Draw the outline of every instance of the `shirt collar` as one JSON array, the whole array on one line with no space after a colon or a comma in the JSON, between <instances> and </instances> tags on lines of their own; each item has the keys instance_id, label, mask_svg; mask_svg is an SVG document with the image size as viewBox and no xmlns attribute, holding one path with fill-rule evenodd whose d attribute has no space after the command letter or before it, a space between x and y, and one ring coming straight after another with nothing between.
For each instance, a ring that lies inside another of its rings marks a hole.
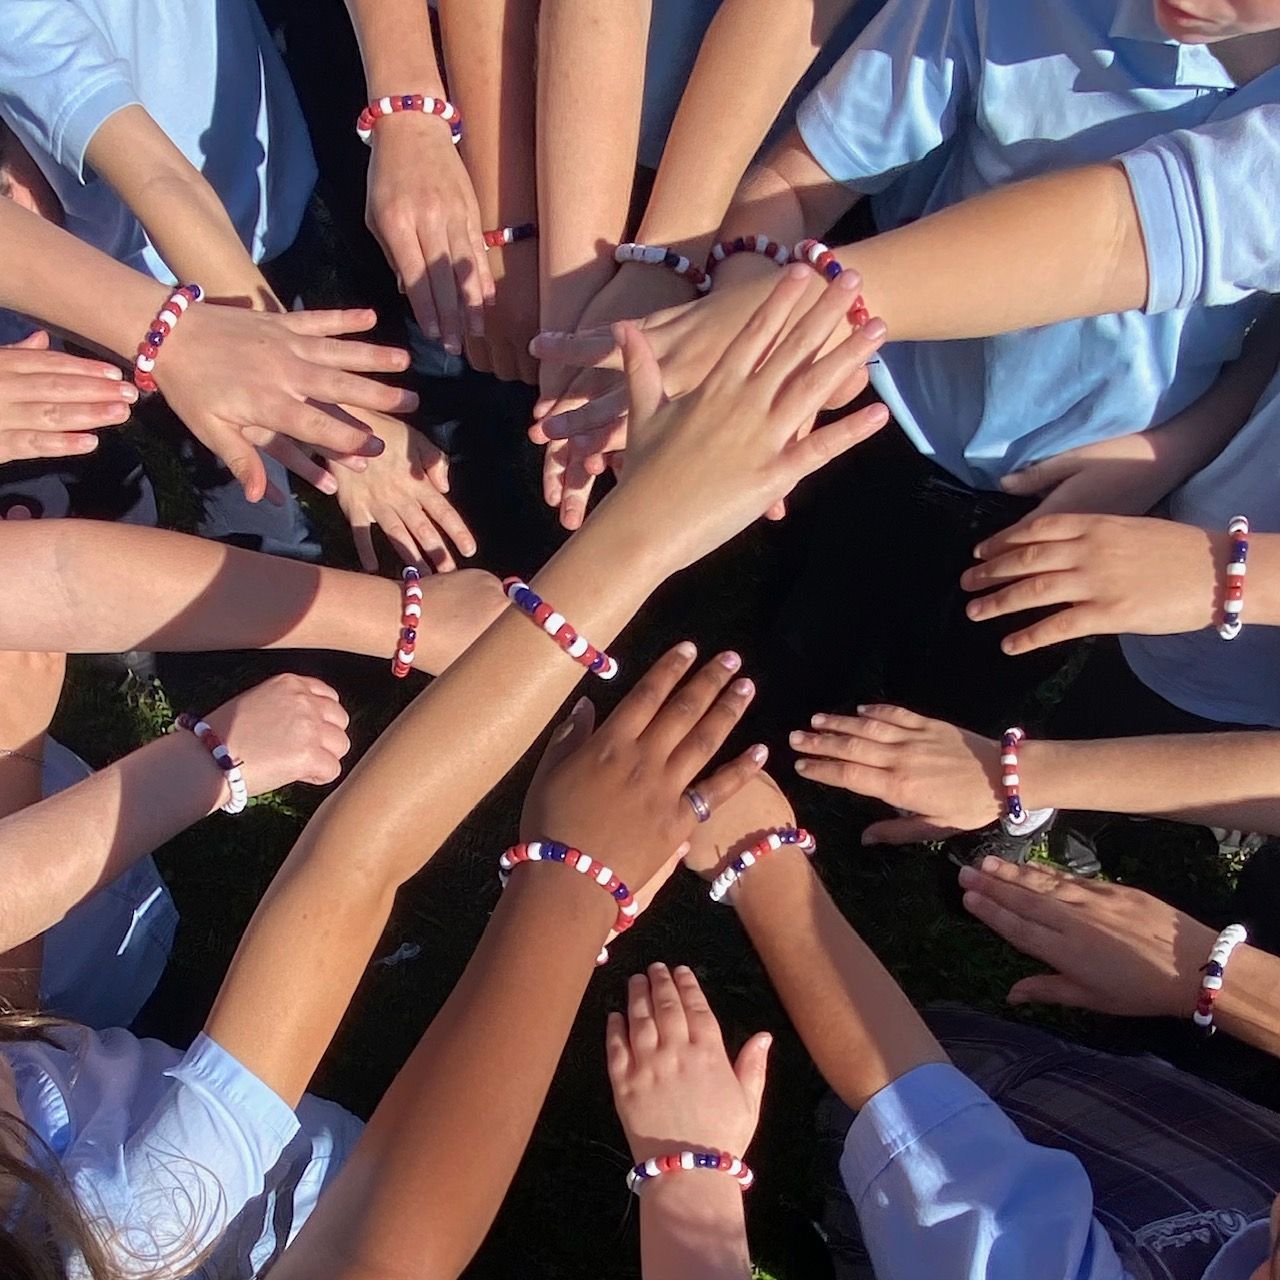
<instances>
[{"instance_id":1,"label":"shirt collar","mask_svg":"<svg viewBox=\"0 0 1280 1280\"><path fill-rule=\"evenodd\" d=\"M1206 45L1183 44L1174 40L1163 30L1155 19L1153 0L1115 0L1115 13L1109 33L1112 38L1167 45L1175 62L1174 83L1180 87L1196 87L1219 90L1235 89L1236 85L1221 63Z\"/></svg>"}]
</instances>

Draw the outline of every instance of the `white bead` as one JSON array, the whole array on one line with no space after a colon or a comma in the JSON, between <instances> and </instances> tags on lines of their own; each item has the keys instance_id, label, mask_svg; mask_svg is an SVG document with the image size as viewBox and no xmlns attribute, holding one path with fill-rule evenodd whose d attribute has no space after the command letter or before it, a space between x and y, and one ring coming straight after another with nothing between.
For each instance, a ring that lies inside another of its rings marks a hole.
<instances>
[{"instance_id":1,"label":"white bead","mask_svg":"<svg viewBox=\"0 0 1280 1280\"><path fill-rule=\"evenodd\" d=\"M212 749L211 754L215 760L230 759L230 754L225 746L220 744Z\"/></svg>"},{"instance_id":2,"label":"white bead","mask_svg":"<svg viewBox=\"0 0 1280 1280\"><path fill-rule=\"evenodd\" d=\"M529 861L535 862L543 859L543 851L540 843L535 842L527 845L527 856Z\"/></svg>"},{"instance_id":3,"label":"white bead","mask_svg":"<svg viewBox=\"0 0 1280 1280\"><path fill-rule=\"evenodd\" d=\"M392 101L390 97L382 97L379 101L379 106L382 112L387 115L392 114L393 110Z\"/></svg>"},{"instance_id":4,"label":"white bead","mask_svg":"<svg viewBox=\"0 0 1280 1280\"><path fill-rule=\"evenodd\" d=\"M139 355L134 363L137 370L145 373L150 372L155 369L155 359L150 357Z\"/></svg>"},{"instance_id":5,"label":"white bead","mask_svg":"<svg viewBox=\"0 0 1280 1280\"><path fill-rule=\"evenodd\" d=\"M731 1176L736 1177L741 1174L743 1167L741 1159L734 1157L728 1172Z\"/></svg>"},{"instance_id":6,"label":"white bead","mask_svg":"<svg viewBox=\"0 0 1280 1280\"><path fill-rule=\"evenodd\" d=\"M646 1174L650 1177L659 1177L661 1171L658 1164L657 1158L651 1158L646 1161L644 1166Z\"/></svg>"},{"instance_id":7,"label":"white bead","mask_svg":"<svg viewBox=\"0 0 1280 1280\"><path fill-rule=\"evenodd\" d=\"M576 870L585 875L590 869L592 859L587 854L581 854L576 863Z\"/></svg>"},{"instance_id":8,"label":"white bead","mask_svg":"<svg viewBox=\"0 0 1280 1280\"><path fill-rule=\"evenodd\" d=\"M1244 926L1237 924L1233 924L1224 929L1220 935L1221 938L1230 940L1237 945L1247 940L1247 932Z\"/></svg>"},{"instance_id":9,"label":"white bead","mask_svg":"<svg viewBox=\"0 0 1280 1280\"><path fill-rule=\"evenodd\" d=\"M585 637L579 635L568 647L566 651L570 656L576 659L581 657L588 649L589 643Z\"/></svg>"},{"instance_id":10,"label":"white bead","mask_svg":"<svg viewBox=\"0 0 1280 1280\"><path fill-rule=\"evenodd\" d=\"M565 625L566 620L563 615L553 612L548 617L543 624L543 628L549 635L553 637L557 634L561 627Z\"/></svg>"},{"instance_id":11,"label":"white bead","mask_svg":"<svg viewBox=\"0 0 1280 1280\"><path fill-rule=\"evenodd\" d=\"M448 102L444 102L442 110L440 114L442 119L446 121L452 121L458 114L456 108Z\"/></svg>"},{"instance_id":12,"label":"white bead","mask_svg":"<svg viewBox=\"0 0 1280 1280\"><path fill-rule=\"evenodd\" d=\"M157 319L166 323L172 328L177 325L180 319L180 314L170 309L167 307L159 313Z\"/></svg>"},{"instance_id":13,"label":"white bead","mask_svg":"<svg viewBox=\"0 0 1280 1280\"><path fill-rule=\"evenodd\" d=\"M617 674L619 669L616 661L612 658L606 655L606 661L597 674L600 679L607 681L612 680Z\"/></svg>"},{"instance_id":14,"label":"white bead","mask_svg":"<svg viewBox=\"0 0 1280 1280\"><path fill-rule=\"evenodd\" d=\"M421 600L423 597L423 590L420 584L414 583L403 588L406 599L413 600Z\"/></svg>"},{"instance_id":15,"label":"white bead","mask_svg":"<svg viewBox=\"0 0 1280 1280\"><path fill-rule=\"evenodd\" d=\"M767 842L770 849L775 851L781 848L783 842L781 836L775 832L771 832L767 837Z\"/></svg>"},{"instance_id":16,"label":"white bead","mask_svg":"<svg viewBox=\"0 0 1280 1280\"><path fill-rule=\"evenodd\" d=\"M1201 985L1203 989L1210 990L1218 990L1222 989L1223 981L1221 977L1209 975L1205 975L1202 979Z\"/></svg>"},{"instance_id":17,"label":"white bead","mask_svg":"<svg viewBox=\"0 0 1280 1280\"><path fill-rule=\"evenodd\" d=\"M422 606L417 603L410 603L405 606L403 612L404 616L418 618L422 617Z\"/></svg>"},{"instance_id":18,"label":"white bead","mask_svg":"<svg viewBox=\"0 0 1280 1280\"><path fill-rule=\"evenodd\" d=\"M638 916L640 908L638 903L633 900L631 902L619 907L619 913L628 918L634 918Z\"/></svg>"},{"instance_id":19,"label":"white bead","mask_svg":"<svg viewBox=\"0 0 1280 1280\"><path fill-rule=\"evenodd\" d=\"M613 874L607 867L601 867L595 877L596 883L602 886L607 885Z\"/></svg>"},{"instance_id":20,"label":"white bead","mask_svg":"<svg viewBox=\"0 0 1280 1280\"><path fill-rule=\"evenodd\" d=\"M169 298L165 307L176 307L179 313L181 314L186 312L190 304L189 298L183 293L175 292Z\"/></svg>"},{"instance_id":21,"label":"white bead","mask_svg":"<svg viewBox=\"0 0 1280 1280\"><path fill-rule=\"evenodd\" d=\"M1010 773L1003 776L1002 782L1005 787L1015 787L1020 785L1020 776L1016 773Z\"/></svg>"},{"instance_id":22,"label":"white bead","mask_svg":"<svg viewBox=\"0 0 1280 1280\"><path fill-rule=\"evenodd\" d=\"M1019 762L1019 757L1015 754L1005 754L1000 757L1000 764L1008 766L1017 766Z\"/></svg>"},{"instance_id":23,"label":"white bead","mask_svg":"<svg viewBox=\"0 0 1280 1280\"><path fill-rule=\"evenodd\" d=\"M1211 1014L1205 1015L1196 1010L1193 1014L1193 1020L1196 1026L1206 1027L1212 1024L1213 1018Z\"/></svg>"},{"instance_id":24,"label":"white bead","mask_svg":"<svg viewBox=\"0 0 1280 1280\"><path fill-rule=\"evenodd\" d=\"M742 862L745 867L750 867L755 865L756 859L754 855L749 851L744 851L740 856Z\"/></svg>"},{"instance_id":25,"label":"white bead","mask_svg":"<svg viewBox=\"0 0 1280 1280\"><path fill-rule=\"evenodd\" d=\"M1234 516L1228 524L1228 532L1232 534L1239 533L1248 533L1249 529L1249 523L1247 517L1241 516Z\"/></svg>"},{"instance_id":26,"label":"white bead","mask_svg":"<svg viewBox=\"0 0 1280 1280\"><path fill-rule=\"evenodd\" d=\"M727 258L727 253L722 243L717 243L712 250L712 256L715 261L722 262Z\"/></svg>"},{"instance_id":27,"label":"white bead","mask_svg":"<svg viewBox=\"0 0 1280 1280\"><path fill-rule=\"evenodd\" d=\"M686 1151L681 1153L680 1158L680 1167L684 1170L692 1170L695 1166L694 1152Z\"/></svg>"},{"instance_id":28,"label":"white bead","mask_svg":"<svg viewBox=\"0 0 1280 1280\"><path fill-rule=\"evenodd\" d=\"M643 258L645 263L651 265L658 265L662 263L666 255L666 250L660 246L646 246L643 250Z\"/></svg>"},{"instance_id":29,"label":"white bead","mask_svg":"<svg viewBox=\"0 0 1280 1280\"><path fill-rule=\"evenodd\" d=\"M779 246L772 259L780 266L787 265L790 260L790 255L788 251L785 247Z\"/></svg>"},{"instance_id":30,"label":"white bead","mask_svg":"<svg viewBox=\"0 0 1280 1280\"><path fill-rule=\"evenodd\" d=\"M1226 573L1229 577L1233 576L1244 577L1247 571L1247 564L1243 563L1233 563L1227 565Z\"/></svg>"},{"instance_id":31,"label":"white bead","mask_svg":"<svg viewBox=\"0 0 1280 1280\"><path fill-rule=\"evenodd\" d=\"M609 953L607 947L602 947L595 960L596 967L600 967L606 964L609 958Z\"/></svg>"},{"instance_id":32,"label":"white bead","mask_svg":"<svg viewBox=\"0 0 1280 1280\"><path fill-rule=\"evenodd\" d=\"M506 593L509 599L514 600L517 592L526 587L526 584L518 580L512 582L506 589Z\"/></svg>"},{"instance_id":33,"label":"white bead","mask_svg":"<svg viewBox=\"0 0 1280 1280\"><path fill-rule=\"evenodd\" d=\"M755 251L759 254L765 254L768 248L769 242L769 238L762 234L758 234L755 238Z\"/></svg>"},{"instance_id":34,"label":"white bead","mask_svg":"<svg viewBox=\"0 0 1280 1280\"><path fill-rule=\"evenodd\" d=\"M684 256L680 256L677 261L673 269L676 274L686 274L689 270L691 266L690 260Z\"/></svg>"},{"instance_id":35,"label":"white bead","mask_svg":"<svg viewBox=\"0 0 1280 1280\"><path fill-rule=\"evenodd\" d=\"M753 1171L747 1169L744 1174L739 1180L743 1191L749 1190L754 1184L755 1176Z\"/></svg>"},{"instance_id":36,"label":"white bead","mask_svg":"<svg viewBox=\"0 0 1280 1280\"><path fill-rule=\"evenodd\" d=\"M414 654L404 649L399 649L397 655L400 662L406 665L412 665L414 660Z\"/></svg>"},{"instance_id":37,"label":"white bead","mask_svg":"<svg viewBox=\"0 0 1280 1280\"><path fill-rule=\"evenodd\" d=\"M696 290L701 296L709 293L713 286L713 281L709 276L705 276L699 280L695 286Z\"/></svg>"}]
</instances>

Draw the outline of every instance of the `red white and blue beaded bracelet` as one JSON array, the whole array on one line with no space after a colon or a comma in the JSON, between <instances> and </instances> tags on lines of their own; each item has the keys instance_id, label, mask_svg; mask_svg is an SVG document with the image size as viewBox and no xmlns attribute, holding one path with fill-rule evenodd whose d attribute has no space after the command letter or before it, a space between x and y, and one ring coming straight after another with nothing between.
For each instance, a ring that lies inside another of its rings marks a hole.
<instances>
[{"instance_id":1,"label":"red white and blue beaded bracelet","mask_svg":"<svg viewBox=\"0 0 1280 1280\"><path fill-rule=\"evenodd\" d=\"M636 1164L627 1174L627 1187L634 1194L639 1194L646 1183L667 1174L696 1170L725 1173L734 1179L745 1194L755 1183L754 1173L740 1158L719 1152L685 1150L652 1158Z\"/></svg>"},{"instance_id":2,"label":"red white and blue beaded bracelet","mask_svg":"<svg viewBox=\"0 0 1280 1280\"><path fill-rule=\"evenodd\" d=\"M518 577L509 577L503 581L503 587L509 599L559 644L570 657L605 681L612 680L618 673L618 664L610 655L594 647L569 624L566 619L538 596Z\"/></svg>"},{"instance_id":3,"label":"red white and blue beaded bracelet","mask_svg":"<svg viewBox=\"0 0 1280 1280\"><path fill-rule=\"evenodd\" d=\"M452 140L455 146L461 142L463 131L462 116L453 104L443 99L417 94L386 96L372 100L361 111L356 127L357 134L366 145L372 145L372 135L378 121L390 115L405 112L417 112L438 117L450 125Z\"/></svg>"},{"instance_id":4,"label":"red white and blue beaded bracelet","mask_svg":"<svg viewBox=\"0 0 1280 1280\"><path fill-rule=\"evenodd\" d=\"M1223 640L1233 640L1239 636L1243 628L1242 615L1249 543L1250 528L1248 519L1243 515L1233 517L1227 526L1232 542L1230 556L1226 569L1227 579L1222 619L1217 632Z\"/></svg>"},{"instance_id":5,"label":"red white and blue beaded bracelet","mask_svg":"<svg viewBox=\"0 0 1280 1280\"><path fill-rule=\"evenodd\" d=\"M711 249L706 268L706 275L711 276L717 266L729 258L744 253L750 253L769 258L779 266L787 266L791 260L791 251L785 246L779 244L764 235L758 235L751 237L742 237L717 243Z\"/></svg>"},{"instance_id":6,"label":"red white and blue beaded bracelet","mask_svg":"<svg viewBox=\"0 0 1280 1280\"><path fill-rule=\"evenodd\" d=\"M809 238L798 242L793 251L794 261L807 263L830 283L844 274L844 268L830 247L815 239ZM857 329L869 323L870 315L862 295L858 293L848 314L849 321Z\"/></svg>"},{"instance_id":7,"label":"red white and blue beaded bracelet","mask_svg":"<svg viewBox=\"0 0 1280 1280\"><path fill-rule=\"evenodd\" d=\"M1021 780L1019 746L1027 737L1025 729L1015 726L1006 730L1001 739L1001 780L1005 798L1005 811L1000 823L1008 835L1026 835L1038 830L1057 812L1053 808L1033 810L1026 809L1022 802L1020 791Z\"/></svg>"},{"instance_id":8,"label":"red white and blue beaded bracelet","mask_svg":"<svg viewBox=\"0 0 1280 1280\"><path fill-rule=\"evenodd\" d=\"M247 785L243 776L241 764L233 759L228 749L211 727L203 720L191 713L183 713L176 719L175 728L191 732L209 752L228 785L231 799L221 806L222 811L231 815L239 814L247 807L248 799Z\"/></svg>"},{"instance_id":9,"label":"red white and blue beaded bracelet","mask_svg":"<svg viewBox=\"0 0 1280 1280\"><path fill-rule=\"evenodd\" d=\"M638 263L665 267L675 274L688 280L700 296L704 296L712 290L712 279L705 271L693 264L689 258L673 249L663 246L653 246L635 243L626 243L618 245L613 254L617 264Z\"/></svg>"},{"instance_id":10,"label":"red white and blue beaded bracelet","mask_svg":"<svg viewBox=\"0 0 1280 1280\"><path fill-rule=\"evenodd\" d=\"M156 362L165 341L179 322L189 307L203 298L203 291L199 285L189 283L181 286L172 292L164 306L153 320L147 333L137 349L134 364L134 384L142 394L153 394L159 389L153 374Z\"/></svg>"},{"instance_id":11,"label":"red white and blue beaded bracelet","mask_svg":"<svg viewBox=\"0 0 1280 1280\"><path fill-rule=\"evenodd\" d=\"M421 622L423 593L419 570L409 565L402 572L402 597L401 626L395 655L392 660L393 675L398 679L407 678L414 661L418 628Z\"/></svg>"},{"instance_id":12,"label":"red white and blue beaded bracelet","mask_svg":"<svg viewBox=\"0 0 1280 1280\"><path fill-rule=\"evenodd\" d=\"M1212 1036L1216 1030L1214 1019L1214 1004L1223 985L1226 967L1236 947L1247 941L1247 933L1243 925L1233 923L1220 933L1214 943L1208 960L1201 970L1202 976L1201 985L1196 1007L1193 1013L1193 1022L1198 1031L1206 1037Z\"/></svg>"},{"instance_id":13,"label":"red white and blue beaded bracelet","mask_svg":"<svg viewBox=\"0 0 1280 1280\"><path fill-rule=\"evenodd\" d=\"M486 248L491 249L501 248L536 238L538 231L537 225L531 221L526 223L510 226L504 226L483 232L483 238Z\"/></svg>"},{"instance_id":14,"label":"red white and blue beaded bracelet","mask_svg":"<svg viewBox=\"0 0 1280 1280\"><path fill-rule=\"evenodd\" d=\"M708 895L714 903L722 903L729 892L750 868L784 846L796 847L807 856L811 856L816 849L816 841L806 830L795 828L783 828L766 835L749 849L745 850L729 861L713 880Z\"/></svg>"}]
</instances>

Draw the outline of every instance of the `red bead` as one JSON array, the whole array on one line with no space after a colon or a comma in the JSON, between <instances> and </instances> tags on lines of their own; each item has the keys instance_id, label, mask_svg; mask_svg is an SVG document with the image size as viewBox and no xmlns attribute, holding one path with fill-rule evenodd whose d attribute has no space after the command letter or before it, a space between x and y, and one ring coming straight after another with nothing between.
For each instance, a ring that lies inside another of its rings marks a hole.
<instances>
[{"instance_id":1,"label":"red bead","mask_svg":"<svg viewBox=\"0 0 1280 1280\"><path fill-rule=\"evenodd\" d=\"M159 347L145 342L140 343L137 349L137 355L155 360L159 353Z\"/></svg>"},{"instance_id":2,"label":"red bead","mask_svg":"<svg viewBox=\"0 0 1280 1280\"><path fill-rule=\"evenodd\" d=\"M544 601L535 608L532 614L533 620L540 626L545 623L554 611L553 607Z\"/></svg>"},{"instance_id":3,"label":"red bead","mask_svg":"<svg viewBox=\"0 0 1280 1280\"><path fill-rule=\"evenodd\" d=\"M721 1153L719 1159L719 1171L727 1172L731 1169L733 1158L726 1153Z\"/></svg>"}]
</instances>

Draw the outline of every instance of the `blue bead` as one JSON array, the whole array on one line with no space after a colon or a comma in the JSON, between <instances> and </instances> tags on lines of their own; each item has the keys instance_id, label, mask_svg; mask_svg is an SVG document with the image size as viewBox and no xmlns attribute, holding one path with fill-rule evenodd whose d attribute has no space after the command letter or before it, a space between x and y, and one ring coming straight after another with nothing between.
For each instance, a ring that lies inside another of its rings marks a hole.
<instances>
[{"instance_id":1,"label":"blue bead","mask_svg":"<svg viewBox=\"0 0 1280 1280\"><path fill-rule=\"evenodd\" d=\"M194 301L199 301L203 296L203 291L198 285L190 284L186 286L191 292Z\"/></svg>"},{"instance_id":2,"label":"blue bead","mask_svg":"<svg viewBox=\"0 0 1280 1280\"><path fill-rule=\"evenodd\" d=\"M1008 803L1008 815L1012 820L1017 821L1021 820L1023 813L1023 808L1020 801L1011 798Z\"/></svg>"},{"instance_id":3,"label":"blue bead","mask_svg":"<svg viewBox=\"0 0 1280 1280\"><path fill-rule=\"evenodd\" d=\"M158 331L154 330L147 333L146 341L152 345L159 346L163 344L165 335Z\"/></svg>"},{"instance_id":4,"label":"blue bead","mask_svg":"<svg viewBox=\"0 0 1280 1280\"><path fill-rule=\"evenodd\" d=\"M833 262L828 264L824 271L825 278L830 282L838 278L843 272L843 268L839 262Z\"/></svg>"},{"instance_id":5,"label":"blue bead","mask_svg":"<svg viewBox=\"0 0 1280 1280\"><path fill-rule=\"evenodd\" d=\"M589 669L593 672L597 672L602 669L605 664L605 654L600 654L590 665Z\"/></svg>"},{"instance_id":6,"label":"blue bead","mask_svg":"<svg viewBox=\"0 0 1280 1280\"><path fill-rule=\"evenodd\" d=\"M747 868L741 857L734 859L731 865L732 867L739 875L744 874Z\"/></svg>"},{"instance_id":7,"label":"blue bead","mask_svg":"<svg viewBox=\"0 0 1280 1280\"><path fill-rule=\"evenodd\" d=\"M411 628L405 628L402 632L402 639L407 643L411 644L416 643L417 633L415 629Z\"/></svg>"},{"instance_id":8,"label":"blue bead","mask_svg":"<svg viewBox=\"0 0 1280 1280\"><path fill-rule=\"evenodd\" d=\"M1223 976L1223 966L1219 963L1215 961L1211 961L1202 968L1206 976L1215 977L1219 978Z\"/></svg>"},{"instance_id":9,"label":"blue bead","mask_svg":"<svg viewBox=\"0 0 1280 1280\"><path fill-rule=\"evenodd\" d=\"M229 756L224 757L214 757L215 761L220 769L228 772L235 767L234 762Z\"/></svg>"},{"instance_id":10,"label":"blue bead","mask_svg":"<svg viewBox=\"0 0 1280 1280\"><path fill-rule=\"evenodd\" d=\"M402 108L406 111L412 110L413 106L412 96L406 95L401 98Z\"/></svg>"},{"instance_id":11,"label":"blue bead","mask_svg":"<svg viewBox=\"0 0 1280 1280\"><path fill-rule=\"evenodd\" d=\"M630 896L630 891L625 885L620 883L619 887L613 893L614 898L619 901L623 901Z\"/></svg>"},{"instance_id":12,"label":"blue bead","mask_svg":"<svg viewBox=\"0 0 1280 1280\"><path fill-rule=\"evenodd\" d=\"M673 250L667 250L663 260L663 265L669 268L675 268L679 262L679 255Z\"/></svg>"},{"instance_id":13,"label":"blue bead","mask_svg":"<svg viewBox=\"0 0 1280 1280\"><path fill-rule=\"evenodd\" d=\"M739 237L733 241L732 249L736 253L745 252L747 248L746 241L744 237Z\"/></svg>"}]
</instances>

